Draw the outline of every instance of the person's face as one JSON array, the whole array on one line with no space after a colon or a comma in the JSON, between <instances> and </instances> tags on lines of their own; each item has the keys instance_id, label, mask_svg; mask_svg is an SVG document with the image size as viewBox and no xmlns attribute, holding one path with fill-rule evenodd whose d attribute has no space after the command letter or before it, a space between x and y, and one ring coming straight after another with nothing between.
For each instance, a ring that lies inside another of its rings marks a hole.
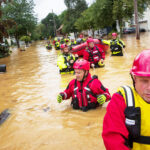
<instances>
[{"instance_id":1,"label":"person's face","mask_svg":"<svg viewBox=\"0 0 150 150\"><path fill-rule=\"evenodd\" d=\"M76 78L78 81L82 81L83 78L86 73L87 76L87 70L85 74L85 71L82 69L75 69L75 74Z\"/></svg>"},{"instance_id":2,"label":"person's face","mask_svg":"<svg viewBox=\"0 0 150 150\"><path fill-rule=\"evenodd\" d=\"M93 48L94 46L94 42L90 42L89 45L90 48Z\"/></svg>"},{"instance_id":3,"label":"person's face","mask_svg":"<svg viewBox=\"0 0 150 150\"><path fill-rule=\"evenodd\" d=\"M116 39L118 37L116 36L112 36L113 39Z\"/></svg>"},{"instance_id":4,"label":"person's face","mask_svg":"<svg viewBox=\"0 0 150 150\"><path fill-rule=\"evenodd\" d=\"M65 47L63 51L65 52L63 53L68 53L69 51L68 47Z\"/></svg>"},{"instance_id":5,"label":"person's face","mask_svg":"<svg viewBox=\"0 0 150 150\"><path fill-rule=\"evenodd\" d=\"M135 86L135 88L139 95L148 103L150 103L150 77L146 77L134 76Z\"/></svg>"}]
</instances>

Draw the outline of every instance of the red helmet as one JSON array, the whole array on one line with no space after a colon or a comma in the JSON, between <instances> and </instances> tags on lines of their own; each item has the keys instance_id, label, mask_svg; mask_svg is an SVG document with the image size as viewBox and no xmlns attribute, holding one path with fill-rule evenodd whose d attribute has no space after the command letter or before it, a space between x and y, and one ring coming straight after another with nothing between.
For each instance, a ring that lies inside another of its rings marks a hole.
<instances>
[{"instance_id":1,"label":"red helmet","mask_svg":"<svg viewBox=\"0 0 150 150\"><path fill-rule=\"evenodd\" d=\"M73 67L74 69L78 69L89 70L90 68L90 64L87 60L81 59L83 60L78 60L74 63Z\"/></svg>"},{"instance_id":2,"label":"red helmet","mask_svg":"<svg viewBox=\"0 0 150 150\"><path fill-rule=\"evenodd\" d=\"M94 42L93 38L88 38L87 40L87 44L91 43L89 42Z\"/></svg>"},{"instance_id":3,"label":"red helmet","mask_svg":"<svg viewBox=\"0 0 150 150\"><path fill-rule=\"evenodd\" d=\"M149 50L145 50L143 51L139 54L138 54L134 60L132 68L130 71L131 74L134 75L139 76L143 76L150 77L150 48Z\"/></svg>"},{"instance_id":4,"label":"red helmet","mask_svg":"<svg viewBox=\"0 0 150 150\"><path fill-rule=\"evenodd\" d=\"M69 47L65 44L62 44L61 46L61 50L62 49L66 47Z\"/></svg>"},{"instance_id":5,"label":"red helmet","mask_svg":"<svg viewBox=\"0 0 150 150\"><path fill-rule=\"evenodd\" d=\"M112 33L112 36L117 36L117 33Z\"/></svg>"},{"instance_id":6,"label":"red helmet","mask_svg":"<svg viewBox=\"0 0 150 150\"><path fill-rule=\"evenodd\" d=\"M79 37L82 38L83 38L83 35L81 33Z\"/></svg>"}]
</instances>

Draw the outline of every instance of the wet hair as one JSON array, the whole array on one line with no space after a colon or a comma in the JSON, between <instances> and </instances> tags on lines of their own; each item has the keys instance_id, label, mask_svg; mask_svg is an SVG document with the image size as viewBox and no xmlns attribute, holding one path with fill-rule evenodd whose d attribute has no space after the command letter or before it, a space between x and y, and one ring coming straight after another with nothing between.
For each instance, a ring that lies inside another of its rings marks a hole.
<instances>
[{"instance_id":1,"label":"wet hair","mask_svg":"<svg viewBox=\"0 0 150 150\"><path fill-rule=\"evenodd\" d=\"M135 81L132 74L130 73L131 78L133 82L134 89L136 90L135 87Z\"/></svg>"}]
</instances>

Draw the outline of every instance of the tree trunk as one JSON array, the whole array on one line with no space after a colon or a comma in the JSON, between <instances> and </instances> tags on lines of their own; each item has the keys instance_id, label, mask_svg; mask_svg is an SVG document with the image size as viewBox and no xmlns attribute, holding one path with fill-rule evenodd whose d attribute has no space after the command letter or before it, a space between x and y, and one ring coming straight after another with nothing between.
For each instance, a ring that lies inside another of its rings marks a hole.
<instances>
[{"instance_id":1,"label":"tree trunk","mask_svg":"<svg viewBox=\"0 0 150 150\"><path fill-rule=\"evenodd\" d=\"M123 33L122 35L122 30L123 22L121 18L119 21L120 33L120 37L122 37Z\"/></svg>"},{"instance_id":2,"label":"tree trunk","mask_svg":"<svg viewBox=\"0 0 150 150\"><path fill-rule=\"evenodd\" d=\"M20 45L18 36L16 35L15 37L18 49L19 47L20 49Z\"/></svg>"},{"instance_id":3,"label":"tree trunk","mask_svg":"<svg viewBox=\"0 0 150 150\"><path fill-rule=\"evenodd\" d=\"M137 4L137 0L134 0L134 8L135 18L136 32L136 39L140 39L139 27L138 18L138 13Z\"/></svg>"},{"instance_id":4,"label":"tree trunk","mask_svg":"<svg viewBox=\"0 0 150 150\"><path fill-rule=\"evenodd\" d=\"M92 33L94 39L95 34L94 36L94 30L92 28Z\"/></svg>"}]
</instances>

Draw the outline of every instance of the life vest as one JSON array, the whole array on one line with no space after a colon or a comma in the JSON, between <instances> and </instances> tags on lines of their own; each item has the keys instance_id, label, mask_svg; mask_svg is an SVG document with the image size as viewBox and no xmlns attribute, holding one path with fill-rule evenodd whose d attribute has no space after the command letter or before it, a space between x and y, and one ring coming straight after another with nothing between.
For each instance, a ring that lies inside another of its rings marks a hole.
<instances>
[{"instance_id":1,"label":"life vest","mask_svg":"<svg viewBox=\"0 0 150 150\"><path fill-rule=\"evenodd\" d=\"M60 47L60 43L58 42L56 42L55 45L56 47Z\"/></svg>"},{"instance_id":2,"label":"life vest","mask_svg":"<svg viewBox=\"0 0 150 150\"><path fill-rule=\"evenodd\" d=\"M117 40L111 40L110 43L110 47L112 54L113 55L122 54L122 49L123 45L120 40L116 39Z\"/></svg>"},{"instance_id":3,"label":"life vest","mask_svg":"<svg viewBox=\"0 0 150 150\"><path fill-rule=\"evenodd\" d=\"M69 56L63 55L64 59L64 63L68 66L71 65L69 61L71 60L75 60L72 54L67 55ZM73 64L72 63L72 65L73 65Z\"/></svg>"},{"instance_id":4,"label":"life vest","mask_svg":"<svg viewBox=\"0 0 150 150\"><path fill-rule=\"evenodd\" d=\"M122 86L124 87L119 88L119 90L123 96L125 100L127 107L125 110L125 114L126 120L125 118L125 123L129 132L129 140L132 150L150 150L150 116L149 118L150 110L150 104L146 103L136 91L134 88L131 88L127 86Z\"/></svg>"},{"instance_id":5,"label":"life vest","mask_svg":"<svg viewBox=\"0 0 150 150\"><path fill-rule=\"evenodd\" d=\"M97 47L96 45L93 49L94 50L88 50L90 49L85 50L89 53L89 60L88 61L96 63L99 62L99 61L101 58L102 57L100 52L98 48Z\"/></svg>"},{"instance_id":6,"label":"life vest","mask_svg":"<svg viewBox=\"0 0 150 150\"><path fill-rule=\"evenodd\" d=\"M98 104L97 101L97 95L92 92L89 86L89 84L93 82L94 79L97 79L97 75L96 77L95 74L85 87L82 87L82 81L81 83L81 87L80 91L79 88L77 86L77 80L75 80L74 88L74 92L72 98L73 96L72 101L72 103L70 104L72 104L74 109L82 109L83 111L87 111L87 110L92 108L96 108Z\"/></svg>"},{"instance_id":7,"label":"life vest","mask_svg":"<svg viewBox=\"0 0 150 150\"><path fill-rule=\"evenodd\" d=\"M70 60L74 60L75 62L75 57L71 54L67 55L67 56L62 54L62 55L59 56L57 62L57 64L60 70L61 75L62 74L71 73L69 72L73 73L74 72L73 69L73 64L70 64Z\"/></svg>"}]
</instances>

